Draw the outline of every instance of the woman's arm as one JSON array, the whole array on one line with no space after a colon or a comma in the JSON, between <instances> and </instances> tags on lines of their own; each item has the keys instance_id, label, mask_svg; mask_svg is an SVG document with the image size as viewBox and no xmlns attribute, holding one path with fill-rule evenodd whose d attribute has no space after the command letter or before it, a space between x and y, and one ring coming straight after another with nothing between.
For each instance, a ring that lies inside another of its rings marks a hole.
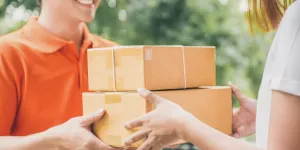
<instances>
[{"instance_id":1,"label":"woman's arm","mask_svg":"<svg viewBox=\"0 0 300 150\"><path fill-rule=\"evenodd\" d=\"M273 91L272 95L271 114L269 132L268 145L268 149L275 150L284 150L282 149L291 150L296 150L300 149L300 97L278 91Z\"/></svg>"},{"instance_id":2,"label":"woman's arm","mask_svg":"<svg viewBox=\"0 0 300 150\"><path fill-rule=\"evenodd\" d=\"M300 97L278 91L273 91L272 96L271 114L268 143L268 150L296 150L300 149ZM211 128L199 121L194 118L189 120L183 127L183 131L185 131L183 135L184 139L193 143L197 146L206 149L214 150L227 149L249 149L254 150L259 149L252 145L243 141L232 138L217 131Z\"/></svg>"},{"instance_id":3,"label":"woman's arm","mask_svg":"<svg viewBox=\"0 0 300 150\"><path fill-rule=\"evenodd\" d=\"M233 150L237 149L250 150L263 150L255 146L244 141L233 138L218 131L206 125L190 114L186 112L179 106L152 93L150 91L142 89L144 90L139 90L141 96L153 103L157 105L157 108L153 111L135 120L128 122L125 126L129 128L142 126L142 129L137 132L127 140L125 141L125 145L129 145L143 138L147 137L147 139L139 149L140 150L158 150L178 139L181 138L196 145L198 147L202 149L217 150ZM273 97L269 141L269 149L273 150L276 149L300 149L300 123L300 97L294 96L280 92L273 92Z\"/></svg>"},{"instance_id":4,"label":"woman's arm","mask_svg":"<svg viewBox=\"0 0 300 150\"><path fill-rule=\"evenodd\" d=\"M254 145L238 139L231 137L220 132L203 123L196 118L192 117L190 117L183 121L181 121L185 123L180 127L180 130L182 130L181 137L185 140L192 143L201 149L214 150L264 150L259 148L258 148Z\"/></svg>"}]
</instances>

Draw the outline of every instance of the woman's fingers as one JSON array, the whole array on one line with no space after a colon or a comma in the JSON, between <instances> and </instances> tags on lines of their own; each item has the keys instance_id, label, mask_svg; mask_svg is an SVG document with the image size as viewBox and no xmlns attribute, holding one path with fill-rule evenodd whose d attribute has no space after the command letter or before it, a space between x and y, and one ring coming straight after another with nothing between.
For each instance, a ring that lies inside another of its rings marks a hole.
<instances>
[{"instance_id":1,"label":"woman's fingers","mask_svg":"<svg viewBox=\"0 0 300 150\"><path fill-rule=\"evenodd\" d=\"M245 135L247 131L246 130L245 126L243 125L239 127L238 127L235 132L234 131L233 137L238 138L239 138Z\"/></svg>"},{"instance_id":2,"label":"woman's fingers","mask_svg":"<svg viewBox=\"0 0 300 150\"><path fill-rule=\"evenodd\" d=\"M129 146L136 142L137 142L143 139L144 138L146 138L151 131L151 129L147 129L143 130L140 130L136 132L125 140L124 143L125 146Z\"/></svg>"},{"instance_id":3,"label":"woman's fingers","mask_svg":"<svg viewBox=\"0 0 300 150\"><path fill-rule=\"evenodd\" d=\"M244 120L245 119L241 118L241 113L239 109L241 108L237 109L239 110L233 110L233 114L232 121L233 129L237 129L239 126L243 125Z\"/></svg>"},{"instance_id":4,"label":"woman's fingers","mask_svg":"<svg viewBox=\"0 0 300 150\"><path fill-rule=\"evenodd\" d=\"M245 101L246 97L240 90L238 87L230 82L229 81L228 86L231 87L234 94L238 101L241 103Z\"/></svg>"},{"instance_id":5,"label":"woman's fingers","mask_svg":"<svg viewBox=\"0 0 300 150\"><path fill-rule=\"evenodd\" d=\"M162 150L164 147L165 146L159 143L156 143L158 144L154 144L156 145L149 150Z\"/></svg>"},{"instance_id":6,"label":"woman's fingers","mask_svg":"<svg viewBox=\"0 0 300 150\"><path fill-rule=\"evenodd\" d=\"M150 113L147 114L142 116L141 116L135 119L129 121L124 124L125 128L132 129L130 128L135 128L143 126L146 122L148 120L149 116Z\"/></svg>"},{"instance_id":7,"label":"woman's fingers","mask_svg":"<svg viewBox=\"0 0 300 150\"><path fill-rule=\"evenodd\" d=\"M154 104L158 104L162 102L164 100L158 96L150 91L143 88L140 88L137 90L141 97L142 97Z\"/></svg>"},{"instance_id":8,"label":"woman's fingers","mask_svg":"<svg viewBox=\"0 0 300 150\"><path fill-rule=\"evenodd\" d=\"M146 141L136 150L151 150L151 148L155 146L156 143L158 143L157 138L154 136L150 136L150 137L146 139Z\"/></svg>"}]
</instances>

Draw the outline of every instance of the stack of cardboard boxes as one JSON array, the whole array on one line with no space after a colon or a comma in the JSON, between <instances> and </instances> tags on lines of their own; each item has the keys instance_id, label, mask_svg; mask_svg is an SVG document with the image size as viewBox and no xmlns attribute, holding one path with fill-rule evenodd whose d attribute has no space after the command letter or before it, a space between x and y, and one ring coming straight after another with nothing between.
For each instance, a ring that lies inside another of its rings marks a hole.
<instances>
[{"instance_id":1,"label":"stack of cardboard boxes","mask_svg":"<svg viewBox=\"0 0 300 150\"><path fill-rule=\"evenodd\" d=\"M122 147L122 141L134 133L136 131L131 131L124 128L124 123L143 115L156 108L155 106L142 98L136 91L139 88L145 88L166 99L178 104L187 111L191 113L204 123L226 134L231 134L232 120L232 100L231 89L227 87L216 86L216 74L215 47L187 46L119 46L121 47L96 48L88 50L88 70L89 88L90 92L83 93L83 109L84 115L89 114L101 108L106 109L106 114L103 119L95 123L93 127L93 132L104 142L115 147ZM138 147L143 141L131 145L131 147ZM179 141L175 144L183 143L185 141Z\"/></svg>"}]
</instances>

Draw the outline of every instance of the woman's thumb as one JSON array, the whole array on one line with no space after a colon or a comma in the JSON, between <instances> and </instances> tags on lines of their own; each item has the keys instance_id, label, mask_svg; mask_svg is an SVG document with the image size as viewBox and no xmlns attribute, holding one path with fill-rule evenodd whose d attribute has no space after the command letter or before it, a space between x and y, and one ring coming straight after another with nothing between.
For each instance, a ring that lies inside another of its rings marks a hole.
<instances>
[{"instance_id":1,"label":"woman's thumb","mask_svg":"<svg viewBox=\"0 0 300 150\"><path fill-rule=\"evenodd\" d=\"M138 90L137 88L137 91L140 95L142 97L154 104L157 104L161 102L162 101L164 100L158 96L150 91L143 88L139 88Z\"/></svg>"},{"instance_id":2,"label":"woman's thumb","mask_svg":"<svg viewBox=\"0 0 300 150\"><path fill-rule=\"evenodd\" d=\"M239 102L241 103L245 100L246 96L242 93L238 87L230 82L228 82L228 86L232 89L233 93Z\"/></svg>"}]
</instances>

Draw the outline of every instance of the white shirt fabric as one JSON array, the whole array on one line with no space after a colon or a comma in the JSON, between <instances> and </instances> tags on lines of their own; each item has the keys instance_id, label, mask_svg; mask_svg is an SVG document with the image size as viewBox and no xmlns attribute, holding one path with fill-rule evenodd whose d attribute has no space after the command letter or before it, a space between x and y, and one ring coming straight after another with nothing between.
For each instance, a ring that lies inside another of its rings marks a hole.
<instances>
[{"instance_id":1,"label":"white shirt fabric","mask_svg":"<svg viewBox=\"0 0 300 150\"><path fill-rule=\"evenodd\" d=\"M272 90L277 90L285 92L291 94L295 95L300 96L300 1L295 1L288 9L285 14L278 29L273 42L270 49L267 60L258 96L256 128L256 142L257 146L263 148L267 148L268 133L270 116L271 96Z\"/></svg>"}]
</instances>

